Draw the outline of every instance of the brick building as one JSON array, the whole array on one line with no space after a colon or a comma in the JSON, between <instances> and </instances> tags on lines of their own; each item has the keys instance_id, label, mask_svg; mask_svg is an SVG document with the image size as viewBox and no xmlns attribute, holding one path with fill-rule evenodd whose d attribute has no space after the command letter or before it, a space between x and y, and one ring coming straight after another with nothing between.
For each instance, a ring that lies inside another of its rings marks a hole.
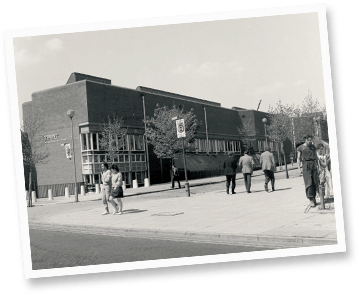
<instances>
[{"instance_id":1,"label":"brick building","mask_svg":"<svg viewBox=\"0 0 359 295\"><path fill-rule=\"evenodd\" d=\"M185 110L193 109L197 117L202 123L196 137L196 153L186 155L187 169L191 178L221 175L222 162L228 151L241 154L241 137L236 128L241 126L243 118L250 121L259 132L254 142L255 150L259 151L264 149L265 138L262 120L268 113L234 107L230 109L224 108L218 103L140 86L135 89L131 89L112 85L110 80L77 73L72 73L66 84L61 86L39 91L32 94L32 101L23 104L23 118L32 114L39 114L45 121L47 146L49 154L48 163L37 166L36 173L37 178L36 187L38 197L46 197L47 189L52 188L54 196L64 195L64 189L67 185L73 192L74 184L74 172L73 161L66 158L64 145L68 143L72 146L71 129L71 121L67 115L69 109L74 110L75 114L73 118L75 155L77 174L77 181L79 185L86 180L90 183L98 183L100 176L100 162L106 159L105 151L100 149L99 140L101 125L108 117L115 113L124 119L127 129L126 143L118 149L122 151L116 162L124 176L127 186L131 186L133 178L141 185L144 181L145 173L148 167L151 184L169 181L169 163L165 161L161 164L152 151L151 145L148 149L148 159L144 137L144 115L152 117L156 104L170 106L174 104L179 105ZM182 160L180 156L176 161L178 168L183 168Z\"/></svg>"}]
</instances>

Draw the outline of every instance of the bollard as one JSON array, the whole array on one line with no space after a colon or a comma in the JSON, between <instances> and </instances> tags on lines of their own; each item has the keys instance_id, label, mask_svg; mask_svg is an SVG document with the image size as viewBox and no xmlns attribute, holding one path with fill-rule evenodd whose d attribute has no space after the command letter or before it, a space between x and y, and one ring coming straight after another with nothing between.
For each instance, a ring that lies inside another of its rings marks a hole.
<instances>
[{"instance_id":1,"label":"bollard","mask_svg":"<svg viewBox=\"0 0 359 295\"><path fill-rule=\"evenodd\" d=\"M138 188L138 186L137 179L134 179L132 183L133 184L133 188Z\"/></svg>"},{"instance_id":2,"label":"bollard","mask_svg":"<svg viewBox=\"0 0 359 295\"><path fill-rule=\"evenodd\" d=\"M95 184L96 195L97 194L101 193L100 192L100 185L99 184Z\"/></svg>"},{"instance_id":3,"label":"bollard","mask_svg":"<svg viewBox=\"0 0 359 295\"><path fill-rule=\"evenodd\" d=\"M65 187L65 198L70 198L69 189L68 187Z\"/></svg>"},{"instance_id":4,"label":"bollard","mask_svg":"<svg viewBox=\"0 0 359 295\"><path fill-rule=\"evenodd\" d=\"M122 186L123 191L127 190L126 189L126 184L124 182Z\"/></svg>"},{"instance_id":5,"label":"bollard","mask_svg":"<svg viewBox=\"0 0 359 295\"><path fill-rule=\"evenodd\" d=\"M85 189L84 185L81 185L81 196L85 196Z\"/></svg>"},{"instance_id":6,"label":"bollard","mask_svg":"<svg viewBox=\"0 0 359 295\"><path fill-rule=\"evenodd\" d=\"M187 181L185 184L185 189L187 193L187 196L190 197L190 189L189 184Z\"/></svg>"},{"instance_id":7,"label":"bollard","mask_svg":"<svg viewBox=\"0 0 359 295\"><path fill-rule=\"evenodd\" d=\"M144 180L144 186L146 187L150 187L149 180L150 179L146 178Z\"/></svg>"},{"instance_id":8,"label":"bollard","mask_svg":"<svg viewBox=\"0 0 359 295\"><path fill-rule=\"evenodd\" d=\"M52 191L52 189L49 189L48 192L48 200L53 200Z\"/></svg>"},{"instance_id":9,"label":"bollard","mask_svg":"<svg viewBox=\"0 0 359 295\"><path fill-rule=\"evenodd\" d=\"M35 202L37 202L36 193L35 191L32 191L32 200L33 204Z\"/></svg>"}]
</instances>

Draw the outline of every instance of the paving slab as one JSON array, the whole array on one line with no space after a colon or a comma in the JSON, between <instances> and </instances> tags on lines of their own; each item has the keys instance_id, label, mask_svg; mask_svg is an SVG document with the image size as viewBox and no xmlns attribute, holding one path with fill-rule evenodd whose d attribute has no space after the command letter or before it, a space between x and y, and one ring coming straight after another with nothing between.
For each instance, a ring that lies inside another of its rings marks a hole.
<instances>
[{"instance_id":1,"label":"paving slab","mask_svg":"<svg viewBox=\"0 0 359 295\"><path fill-rule=\"evenodd\" d=\"M130 198L124 198L124 215L101 215L104 209L102 202L98 195L86 196L87 200L92 200L94 204L99 204L96 208L86 206L85 202L80 204L76 203L66 212L60 211L53 214L46 214L46 204L35 213L31 214L31 207L28 211L30 227L44 227L65 230L92 232L99 232L111 234L135 234L167 238L172 237L224 240L232 240L259 243L287 245L317 245L336 244L335 209L331 210L326 214L313 210L308 213L303 213L308 203L304 191L303 179L298 177L276 181L276 191L268 193L263 190L263 184L252 184L252 194L247 194L242 186L236 186L237 194L227 195L224 190L207 193L198 193L191 197L182 197L163 199L142 199L132 203ZM59 200L57 204L67 201Z\"/></svg>"}]
</instances>

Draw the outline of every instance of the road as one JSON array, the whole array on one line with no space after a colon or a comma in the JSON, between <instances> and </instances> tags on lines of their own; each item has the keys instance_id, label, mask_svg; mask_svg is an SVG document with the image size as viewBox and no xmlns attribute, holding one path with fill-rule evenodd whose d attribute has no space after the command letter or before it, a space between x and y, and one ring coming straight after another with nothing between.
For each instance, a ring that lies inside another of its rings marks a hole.
<instances>
[{"instance_id":1,"label":"road","mask_svg":"<svg viewBox=\"0 0 359 295\"><path fill-rule=\"evenodd\" d=\"M124 237L65 232L33 229L30 229L30 237L32 264L33 270L93 265L115 263L175 258L243 252L270 250L270 248L260 247L219 244L213 244L201 242L191 242L142 238Z\"/></svg>"}]
</instances>

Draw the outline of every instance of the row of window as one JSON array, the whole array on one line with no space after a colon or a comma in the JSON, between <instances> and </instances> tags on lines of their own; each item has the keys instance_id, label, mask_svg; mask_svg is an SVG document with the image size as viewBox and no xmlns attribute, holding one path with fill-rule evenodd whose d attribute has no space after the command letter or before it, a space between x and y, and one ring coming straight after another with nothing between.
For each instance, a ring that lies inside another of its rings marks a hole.
<instances>
[{"instance_id":1,"label":"row of window","mask_svg":"<svg viewBox=\"0 0 359 295\"><path fill-rule=\"evenodd\" d=\"M123 138L119 137L116 141L116 148L120 151L129 151L127 150L136 151L142 151L145 149L144 142L144 135L138 135L126 134ZM97 150L103 150L100 143L102 137L100 133L84 133L80 135L81 147L82 151L92 150L96 151Z\"/></svg>"},{"instance_id":2,"label":"row of window","mask_svg":"<svg viewBox=\"0 0 359 295\"><path fill-rule=\"evenodd\" d=\"M123 180L126 184L126 185L130 185L130 173L131 173L132 180L135 179L137 180L138 184L144 184L145 174L144 170L139 172L122 172L121 171ZM85 183L92 184L100 184L101 180L101 175L98 173L94 174L83 175L83 179Z\"/></svg>"},{"instance_id":3,"label":"row of window","mask_svg":"<svg viewBox=\"0 0 359 295\"><path fill-rule=\"evenodd\" d=\"M238 141L219 140L213 139L209 139L208 142L208 152L229 152L227 151L235 152L239 152L240 150L240 142ZM205 139L196 139L195 142L196 151L201 152L207 152L207 140Z\"/></svg>"},{"instance_id":4,"label":"row of window","mask_svg":"<svg viewBox=\"0 0 359 295\"><path fill-rule=\"evenodd\" d=\"M114 155L114 159L112 160L111 160L109 155L102 154L96 155L91 155L85 154L87 155L82 155L82 162L83 164L92 163L111 162L115 162L120 163L129 162L129 155L126 154L122 155ZM145 162L145 155L143 154L134 154L132 155L131 156L131 161L134 162Z\"/></svg>"},{"instance_id":5,"label":"row of window","mask_svg":"<svg viewBox=\"0 0 359 295\"><path fill-rule=\"evenodd\" d=\"M277 143L269 141L268 143L271 150L272 151L278 151L276 152L280 151L283 144L281 143ZM258 151L263 151L265 150L266 142L266 141L259 140L257 141L258 147Z\"/></svg>"}]
</instances>

